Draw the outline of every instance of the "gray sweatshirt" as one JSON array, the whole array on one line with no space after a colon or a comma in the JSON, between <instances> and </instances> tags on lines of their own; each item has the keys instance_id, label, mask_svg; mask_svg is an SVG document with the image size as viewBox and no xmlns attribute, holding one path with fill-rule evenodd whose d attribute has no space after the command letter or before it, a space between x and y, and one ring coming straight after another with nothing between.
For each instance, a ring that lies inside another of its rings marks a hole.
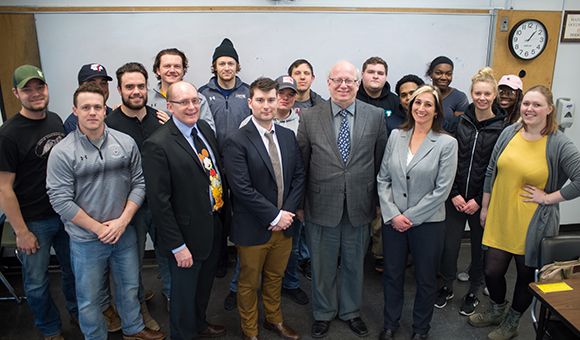
<instances>
[{"instance_id":1,"label":"gray sweatshirt","mask_svg":"<svg viewBox=\"0 0 580 340\"><path fill-rule=\"evenodd\" d=\"M73 224L70 220L82 209L92 218L99 222L106 222L120 217L128 200L141 205L145 197L145 184L141 166L141 158L139 150L134 140L128 135L109 128L105 125L104 139L99 149L77 128L53 148L48 160L47 171L47 188L50 201L54 209L60 216L65 225L65 229L74 242L88 242L98 239L97 234Z\"/></svg>"}]
</instances>

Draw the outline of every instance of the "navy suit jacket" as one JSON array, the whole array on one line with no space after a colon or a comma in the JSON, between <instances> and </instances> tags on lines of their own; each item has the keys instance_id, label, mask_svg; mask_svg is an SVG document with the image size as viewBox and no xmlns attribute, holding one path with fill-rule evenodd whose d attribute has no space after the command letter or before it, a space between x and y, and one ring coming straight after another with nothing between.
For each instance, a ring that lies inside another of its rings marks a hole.
<instances>
[{"instance_id":1,"label":"navy suit jacket","mask_svg":"<svg viewBox=\"0 0 580 340\"><path fill-rule=\"evenodd\" d=\"M268 242L272 233L268 228L280 211L277 207L277 187L275 176L270 157L256 127L253 122L249 122L231 135L224 144L224 164L233 199L233 218L230 235L230 239L233 243L244 246L251 246L264 244ZM279 145L283 169L284 189L282 210L295 212L304 188L305 172L299 148L294 133L289 129L276 125L275 129ZM292 237L292 226L284 231L285 237Z\"/></svg>"}]
</instances>

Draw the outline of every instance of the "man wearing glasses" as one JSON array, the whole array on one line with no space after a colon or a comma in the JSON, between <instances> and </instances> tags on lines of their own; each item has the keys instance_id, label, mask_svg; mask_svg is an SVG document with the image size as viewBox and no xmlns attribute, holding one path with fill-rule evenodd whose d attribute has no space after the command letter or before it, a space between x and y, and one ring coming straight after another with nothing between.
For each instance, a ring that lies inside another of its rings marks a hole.
<instances>
[{"instance_id":1,"label":"man wearing glasses","mask_svg":"<svg viewBox=\"0 0 580 340\"><path fill-rule=\"evenodd\" d=\"M226 335L226 328L220 325L212 325L206 322L206 311L219 259L222 228L223 206L227 198L222 163L217 150L217 142L208 123L199 119L200 103L197 90L189 83L181 81L173 84L169 87L167 94L168 101L167 106L173 117L142 144L142 151L147 197L157 230L157 241L163 256L167 257L172 279L171 289L170 314L171 339L193 339L197 337L214 337Z\"/></svg>"},{"instance_id":2,"label":"man wearing glasses","mask_svg":"<svg viewBox=\"0 0 580 340\"><path fill-rule=\"evenodd\" d=\"M387 136L383 110L355 99L360 83L358 70L350 62L342 61L333 66L327 74L327 81L331 100L302 112L297 137L307 174L305 199L297 213L298 218L305 221L306 238L311 253L312 273L312 302L315 321L311 333L312 337L319 338L328 335L330 323L336 316L347 322L350 329L358 336L368 336L368 330L359 313L362 304L364 259L370 238L370 222L378 217L376 178L386 144ZM336 268L339 255L341 260L340 292L337 292L337 279Z\"/></svg>"}]
</instances>

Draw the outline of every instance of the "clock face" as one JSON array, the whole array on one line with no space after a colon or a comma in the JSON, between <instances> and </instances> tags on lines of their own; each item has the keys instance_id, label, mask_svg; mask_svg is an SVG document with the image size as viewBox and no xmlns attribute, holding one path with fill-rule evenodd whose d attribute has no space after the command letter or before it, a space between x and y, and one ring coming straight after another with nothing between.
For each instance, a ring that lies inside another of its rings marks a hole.
<instances>
[{"instance_id":1,"label":"clock face","mask_svg":"<svg viewBox=\"0 0 580 340\"><path fill-rule=\"evenodd\" d=\"M509 39L509 47L512 54L518 58L526 60L530 60L539 56L544 50L547 44L548 38L548 33L544 25L540 21L532 19L526 19L517 23L510 32Z\"/></svg>"}]
</instances>

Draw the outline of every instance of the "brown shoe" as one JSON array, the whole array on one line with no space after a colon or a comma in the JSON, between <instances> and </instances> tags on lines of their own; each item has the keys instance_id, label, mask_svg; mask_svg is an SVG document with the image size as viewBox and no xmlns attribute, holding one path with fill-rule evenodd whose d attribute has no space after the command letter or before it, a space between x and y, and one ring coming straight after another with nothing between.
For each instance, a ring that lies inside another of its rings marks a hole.
<instances>
[{"instance_id":1,"label":"brown shoe","mask_svg":"<svg viewBox=\"0 0 580 340\"><path fill-rule=\"evenodd\" d=\"M77 318L73 318L70 314L69 317L70 323L80 328L79 319Z\"/></svg>"},{"instance_id":2,"label":"brown shoe","mask_svg":"<svg viewBox=\"0 0 580 340\"><path fill-rule=\"evenodd\" d=\"M245 340L260 340L258 336L246 336L245 333L243 337L244 339Z\"/></svg>"},{"instance_id":3,"label":"brown shoe","mask_svg":"<svg viewBox=\"0 0 580 340\"><path fill-rule=\"evenodd\" d=\"M105 319L108 332L116 332L120 330L121 330L122 326L121 324L121 320L114 306L110 305L102 312L102 313Z\"/></svg>"},{"instance_id":4,"label":"brown shoe","mask_svg":"<svg viewBox=\"0 0 580 340\"><path fill-rule=\"evenodd\" d=\"M143 302L140 307L140 312L143 318L143 323L144 321L145 326L151 330L158 331L160 330L160 327L157 322L153 319L148 310L147 306L145 302Z\"/></svg>"},{"instance_id":5,"label":"brown shoe","mask_svg":"<svg viewBox=\"0 0 580 340\"><path fill-rule=\"evenodd\" d=\"M220 325L212 325L210 324L205 330L198 334L197 338L214 338L224 336L226 333L226 329L224 326Z\"/></svg>"},{"instance_id":6,"label":"brown shoe","mask_svg":"<svg viewBox=\"0 0 580 340\"><path fill-rule=\"evenodd\" d=\"M44 337L44 340L64 340L64 337L59 332L59 334L52 336L48 337Z\"/></svg>"},{"instance_id":7,"label":"brown shoe","mask_svg":"<svg viewBox=\"0 0 580 340\"><path fill-rule=\"evenodd\" d=\"M295 333L293 329L286 325L282 322L277 324L272 324L266 321L264 323L264 327L265 329L275 331L281 338L291 340L296 340L300 338L300 336L296 333Z\"/></svg>"},{"instance_id":8,"label":"brown shoe","mask_svg":"<svg viewBox=\"0 0 580 340\"><path fill-rule=\"evenodd\" d=\"M161 340L166 338L165 334L161 333L161 332L149 329L146 326L143 330L138 333L131 335L129 335L123 334L123 339L128 340Z\"/></svg>"},{"instance_id":9,"label":"brown shoe","mask_svg":"<svg viewBox=\"0 0 580 340\"><path fill-rule=\"evenodd\" d=\"M149 290L145 290L145 294L144 301L149 301L150 299L154 297L155 293L153 291Z\"/></svg>"}]
</instances>

